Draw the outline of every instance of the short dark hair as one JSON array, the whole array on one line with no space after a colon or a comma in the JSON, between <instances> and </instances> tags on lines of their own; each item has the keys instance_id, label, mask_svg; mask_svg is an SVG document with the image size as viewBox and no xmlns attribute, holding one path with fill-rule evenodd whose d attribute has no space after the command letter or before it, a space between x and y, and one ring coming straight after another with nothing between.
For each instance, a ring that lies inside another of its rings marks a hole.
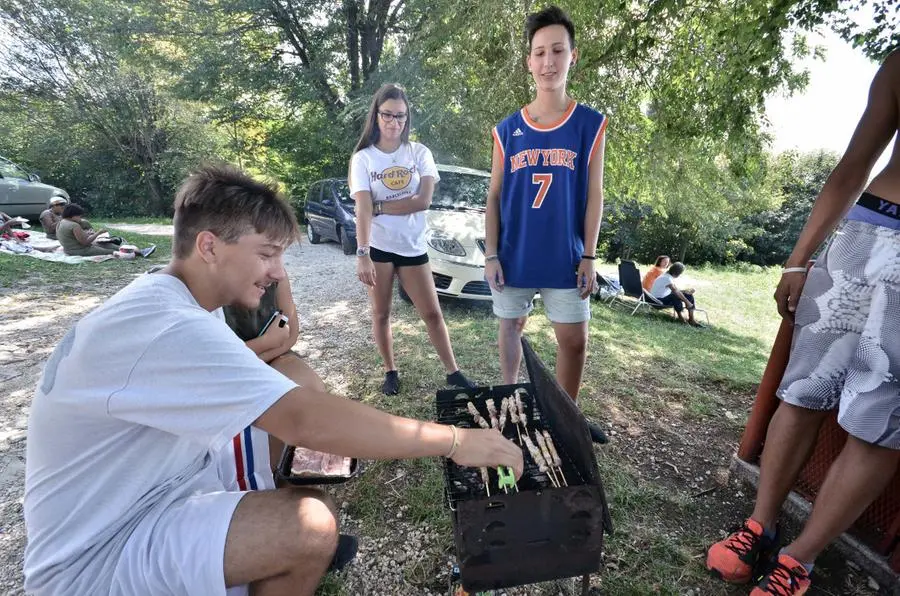
<instances>
[{"instance_id":1,"label":"short dark hair","mask_svg":"<svg viewBox=\"0 0 900 596\"><path fill-rule=\"evenodd\" d=\"M226 164L212 164L203 166L189 176L177 191L174 203L174 228L173 255L177 258L186 258L191 255L197 235L203 231L209 231L227 243L236 243L243 235L254 232L264 234L275 242L289 244L297 240L299 235L296 218L292 209L283 199L274 183L257 181L234 167Z\"/></svg>"},{"instance_id":2,"label":"short dark hair","mask_svg":"<svg viewBox=\"0 0 900 596\"><path fill-rule=\"evenodd\" d=\"M526 33L529 50L531 47L533 38L537 31L545 27L555 25L562 25L567 30L572 50L576 47L575 40L575 28L572 21L565 11L554 5L551 5L538 12L530 14L526 17Z\"/></svg>"},{"instance_id":3,"label":"short dark hair","mask_svg":"<svg viewBox=\"0 0 900 596\"><path fill-rule=\"evenodd\" d=\"M76 204L72 203L67 205L64 209L62 215L63 218L70 218L74 216L80 216L85 213L84 209L80 206Z\"/></svg>"},{"instance_id":4,"label":"short dark hair","mask_svg":"<svg viewBox=\"0 0 900 596\"><path fill-rule=\"evenodd\" d=\"M680 262L675 262L669 267L668 272L672 277L678 277L684 272L685 268L684 264Z\"/></svg>"}]
</instances>

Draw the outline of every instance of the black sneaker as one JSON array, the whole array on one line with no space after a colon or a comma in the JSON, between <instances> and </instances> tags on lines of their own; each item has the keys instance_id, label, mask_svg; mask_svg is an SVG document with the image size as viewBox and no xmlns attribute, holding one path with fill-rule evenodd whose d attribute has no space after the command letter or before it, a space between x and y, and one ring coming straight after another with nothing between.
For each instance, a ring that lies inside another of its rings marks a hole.
<instances>
[{"instance_id":1,"label":"black sneaker","mask_svg":"<svg viewBox=\"0 0 900 596\"><path fill-rule=\"evenodd\" d=\"M141 256L145 258L146 258L153 254L157 248L155 244L151 244L150 246L146 248L139 251Z\"/></svg>"},{"instance_id":2,"label":"black sneaker","mask_svg":"<svg viewBox=\"0 0 900 596\"><path fill-rule=\"evenodd\" d=\"M587 423L591 437L593 442L599 444L608 444L608 438L606 434L603 430L596 422L588 421Z\"/></svg>"},{"instance_id":3,"label":"black sneaker","mask_svg":"<svg viewBox=\"0 0 900 596\"><path fill-rule=\"evenodd\" d=\"M465 376L459 369L453 373L446 376L446 380L447 384L465 389L473 389L477 386L465 377Z\"/></svg>"},{"instance_id":4,"label":"black sneaker","mask_svg":"<svg viewBox=\"0 0 900 596\"><path fill-rule=\"evenodd\" d=\"M382 392L386 395L395 395L399 393L400 387L400 383L398 371L392 370L385 373L385 378L382 387Z\"/></svg>"}]
</instances>

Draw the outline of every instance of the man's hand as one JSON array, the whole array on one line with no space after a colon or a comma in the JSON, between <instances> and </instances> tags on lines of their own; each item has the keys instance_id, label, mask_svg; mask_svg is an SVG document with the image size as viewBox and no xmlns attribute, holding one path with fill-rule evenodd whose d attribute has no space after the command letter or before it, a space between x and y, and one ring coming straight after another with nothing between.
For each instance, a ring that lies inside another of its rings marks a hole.
<instances>
[{"instance_id":1,"label":"man's hand","mask_svg":"<svg viewBox=\"0 0 900 596\"><path fill-rule=\"evenodd\" d=\"M582 259L577 270L577 285L581 299L586 299L591 293L596 282L596 277L593 259Z\"/></svg>"},{"instance_id":2,"label":"man's hand","mask_svg":"<svg viewBox=\"0 0 900 596\"><path fill-rule=\"evenodd\" d=\"M774 296L779 314L793 324L794 316L801 293L806 281L806 274L802 272L791 272L783 274L777 287Z\"/></svg>"},{"instance_id":3,"label":"man's hand","mask_svg":"<svg viewBox=\"0 0 900 596\"><path fill-rule=\"evenodd\" d=\"M459 465L469 467L491 467L495 468L501 465L510 467L518 480L523 473L523 457L521 448L494 429L458 429L458 435L459 445L452 459Z\"/></svg>"},{"instance_id":4,"label":"man's hand","mask_svg":"<svg viewBox=\"0 0 900 596\"><path fill-rule=\"evenodd\" d=\"M371 287L375 287L376 273L375 266L370 256L366 255L366 256L357 257L357 275L359 280L365 285Z\"/></svg>"},{"instance_id":5,"label":"man's hand","mask_svg":"<svg viewBox=\"0 0 900 596\"><path fill-rule=\"evenodd\" d=\"M491 288L498 292L502 292L505 284L502 267L498 259L492 259L485 262L485 276Z\"/></svg>"}]
</instances>

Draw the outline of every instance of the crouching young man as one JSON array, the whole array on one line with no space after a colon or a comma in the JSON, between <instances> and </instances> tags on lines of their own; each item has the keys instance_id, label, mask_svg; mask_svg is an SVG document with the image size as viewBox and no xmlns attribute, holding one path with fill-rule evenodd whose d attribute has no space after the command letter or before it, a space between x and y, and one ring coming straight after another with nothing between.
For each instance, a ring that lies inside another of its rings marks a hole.
<instances>
[{"instance_id":1,"label":"crouching young man","mask_svg":"<svg viewBox=\"0 0 900 596\"><path fill-rule=\"evenodd\" d=\"M292 211L271 186L254 181L228 166L206 167L185 180L175 199L173 260L163 272L141 276L75 325L51 354L34 397L30 418L24 507L28 539L25 557L25 589L29 594L202 595L248 592L258 595L312 594L333 557L339 535L333 503L321 491L290 489L248 493L224 491L212 454L251 423L287 443L342 455L378 459L449 456L462 465L481 466L509 465L521 475L521 451L495 431L465 430L388 415L359 403L296 384L258 358L213 311L232 303L255 309L268 284L285 279L282 254L298 235ZM99 339L109 348L103 366L97 366L94 347Z\"/></svg>"}]
</instances>

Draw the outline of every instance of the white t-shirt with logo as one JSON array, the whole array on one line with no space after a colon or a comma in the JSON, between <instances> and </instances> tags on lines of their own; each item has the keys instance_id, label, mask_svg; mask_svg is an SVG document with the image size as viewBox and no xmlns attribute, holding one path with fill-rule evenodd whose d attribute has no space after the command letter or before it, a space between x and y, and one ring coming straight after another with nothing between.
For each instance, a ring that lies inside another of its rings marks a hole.
<instances>
[{"instance_id":1,"label":"white t-shirt with logo","mask_svg":"<svg viewBox=\"0 0 900 596\"><path fill-rule=\"evenodd\" d=\"M664 273L656 279L651 287L650 293L656 298L661 299L672 293L672 291L668 286L674 283L673 277L668 273Z\"/></svg>"},{"instance_id":2,"label":"white t-shirt with logo","mask_svg":"<svg viewBox=\"0 0 900 596\"><path fill-rule=\"evenodd\" d=\"M189 496L223 491L214 454L297 385L258 358L223 321L201 307L181 281L167 274L143 275L78 322L66 335L49 358L32 403L27 447L24 509L28 541L25 554L25 591L37 594L109 594L112 576L129 535L141 521L161 516L169 506Z\"/></svg>"},{"instance_id":3,"label":"white t-shirt with logo","mask_svg":"<svg viewBox=\"0 0 900 596\"><path fill-rule=\"evenodd\" d=\"M361 191L369 191L374 201L387 201L407 199L418 193L422 176L432 176L436 184L440 179L431 151L420 143L411 142L403 144L393 153L384 153L373 145L355 153L351 159L349 181L351 195ZM369 246L385 251L408 257L423 255L427 249L425 238L426 221L424 211L403 215L382 214L372 218Z\"/></svg>"}]
</instances>

